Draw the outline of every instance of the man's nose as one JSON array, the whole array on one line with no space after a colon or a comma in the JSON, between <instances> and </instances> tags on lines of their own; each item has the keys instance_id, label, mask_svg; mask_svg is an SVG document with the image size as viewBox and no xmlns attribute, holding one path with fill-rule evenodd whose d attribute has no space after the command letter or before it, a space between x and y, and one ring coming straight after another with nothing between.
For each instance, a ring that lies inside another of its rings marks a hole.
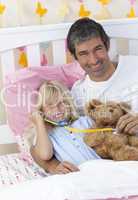
<instances>
[{"instance_id":1,"label":"man's nose","mask_svg":"<svg viewBox=\"0 0 138 200\"><path fill-rule=\"evenodd\" d=\"M96 65L98 63L98 59L95 53L91 52L90 52L88 56L88 63L94 65Z\"/></svg>"}]
</instances>

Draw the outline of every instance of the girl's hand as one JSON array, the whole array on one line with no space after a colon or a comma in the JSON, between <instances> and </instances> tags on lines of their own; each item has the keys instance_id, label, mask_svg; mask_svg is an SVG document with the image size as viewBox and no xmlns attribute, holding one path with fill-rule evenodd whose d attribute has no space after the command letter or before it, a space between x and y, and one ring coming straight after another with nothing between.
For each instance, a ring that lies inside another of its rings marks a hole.
<instances>
[{"instance_id":1,"label":"girl's hand","mask_svg":"<svg viewBox=\"0 0 138 200\"><path fill-rule=\"evenodd\" d=\"M59 174L67 174L67 173L79 171L78 167L71 163L66 161L59 163L56 167L53 172L50 173Z\"/></svg>"},{"instance_id":2,"label":"girl's hand","mask_svg":"<svg viewBox=\"0 0 138 200\"><path fill-rule=\"evenodd\" d=\"M29 117L32 123L37 124L39 122L43 122L44 121L43 118L42 114L38 109L36 112L35 110L32 114L31 113Z\"/></svg>"},{"instance_id":3,"label":"girl's hand","mask_svg":"<svg viewBox=\"0 0 138 200\"><path fill-rule=\"evenodd\" d=\"M133 115L127 114L123 116L122 116L119 120L117 124L117 128L118 132L122 133L121 132L127 133L131 135L138 135L138 115Z\"/></svg>"}]
</instances>

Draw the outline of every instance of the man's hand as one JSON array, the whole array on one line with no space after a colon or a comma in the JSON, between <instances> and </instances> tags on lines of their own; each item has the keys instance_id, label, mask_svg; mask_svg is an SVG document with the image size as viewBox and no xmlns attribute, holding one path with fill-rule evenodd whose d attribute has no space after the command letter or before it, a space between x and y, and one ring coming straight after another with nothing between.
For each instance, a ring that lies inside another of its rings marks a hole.
<instances>
[{"instance_id":1,"label":"man's hand","mask_svg":"<svg viewBox=\"0 0 138 200\"><path fill-rule=\"evenodd\" d=\"M66 161L59 163L51 173L54 174L66 174L70 172L74 172L79 171L78 167L73 164Z\"/></svg>"},{"instance_id":2,"label":"man's hand","mask_svg":"<svg viewBox=\"0 0 138 200\"><path fill-rule=\"evenodd\" d=\"M121 133L122 132L127 133L131 135L135 135L137 134L138 136L138 115L133 115L127 114L123 116L119 119L119 120L117 124L117 131Z\"/></svg>"}]
</instances>

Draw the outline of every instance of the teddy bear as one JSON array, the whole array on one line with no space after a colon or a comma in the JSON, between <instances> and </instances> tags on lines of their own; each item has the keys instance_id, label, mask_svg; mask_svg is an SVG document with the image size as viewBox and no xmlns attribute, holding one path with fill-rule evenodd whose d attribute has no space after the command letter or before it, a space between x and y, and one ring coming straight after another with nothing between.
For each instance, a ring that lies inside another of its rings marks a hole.
<instances>
[{"instance_id":1,"label":"teddy bear","mask_svg":"<svg viewBox=\"0 0 138 200\"><path fill-rule=\"evenodd\" d=\"M129 133L119 133L111 131L102 131L100 132L90 133L86 133L84 137L84 140L87 145L91 147L95 150L97 154L101 156L101 158L117 160L119 161L124 160L138 160L138 137ZM115 129L118 121L120 117L131 111L131 108L127 103L123 102L118 103L113 101L109 101L105 103L95 99L93 99L87 104L85 109L86 113L91 119L95 121L95 128L103 128L110 127L114 129Z\"/></svg>"}]
</instances>

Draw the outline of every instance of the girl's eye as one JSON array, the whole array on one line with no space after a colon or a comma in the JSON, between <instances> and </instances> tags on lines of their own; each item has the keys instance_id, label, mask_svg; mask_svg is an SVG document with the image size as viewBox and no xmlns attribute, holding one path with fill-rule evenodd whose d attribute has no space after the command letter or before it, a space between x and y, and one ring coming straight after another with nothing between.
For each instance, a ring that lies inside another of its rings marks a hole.
<instances>
[{"instance_id":1,"label":"girl's eye","mask_svg":"<svg viewBox=\"0 0 138 200\"><path fill-rule=\"evenodd\" d=\"M57 105L56 101L55 103L51 104L50 103L48 107L51 108L55 108Z\"/></svg>"},{"instance_id":2,"label":"girl's eye","mask_svg":"<svg viewBox=\"0 0 138 200\"><path fill-rule=\"evenodd\" d=\"M64 106L69 106L68 101L67 103L66 101L62 103Z\"/></svg>"}]
</instances>

